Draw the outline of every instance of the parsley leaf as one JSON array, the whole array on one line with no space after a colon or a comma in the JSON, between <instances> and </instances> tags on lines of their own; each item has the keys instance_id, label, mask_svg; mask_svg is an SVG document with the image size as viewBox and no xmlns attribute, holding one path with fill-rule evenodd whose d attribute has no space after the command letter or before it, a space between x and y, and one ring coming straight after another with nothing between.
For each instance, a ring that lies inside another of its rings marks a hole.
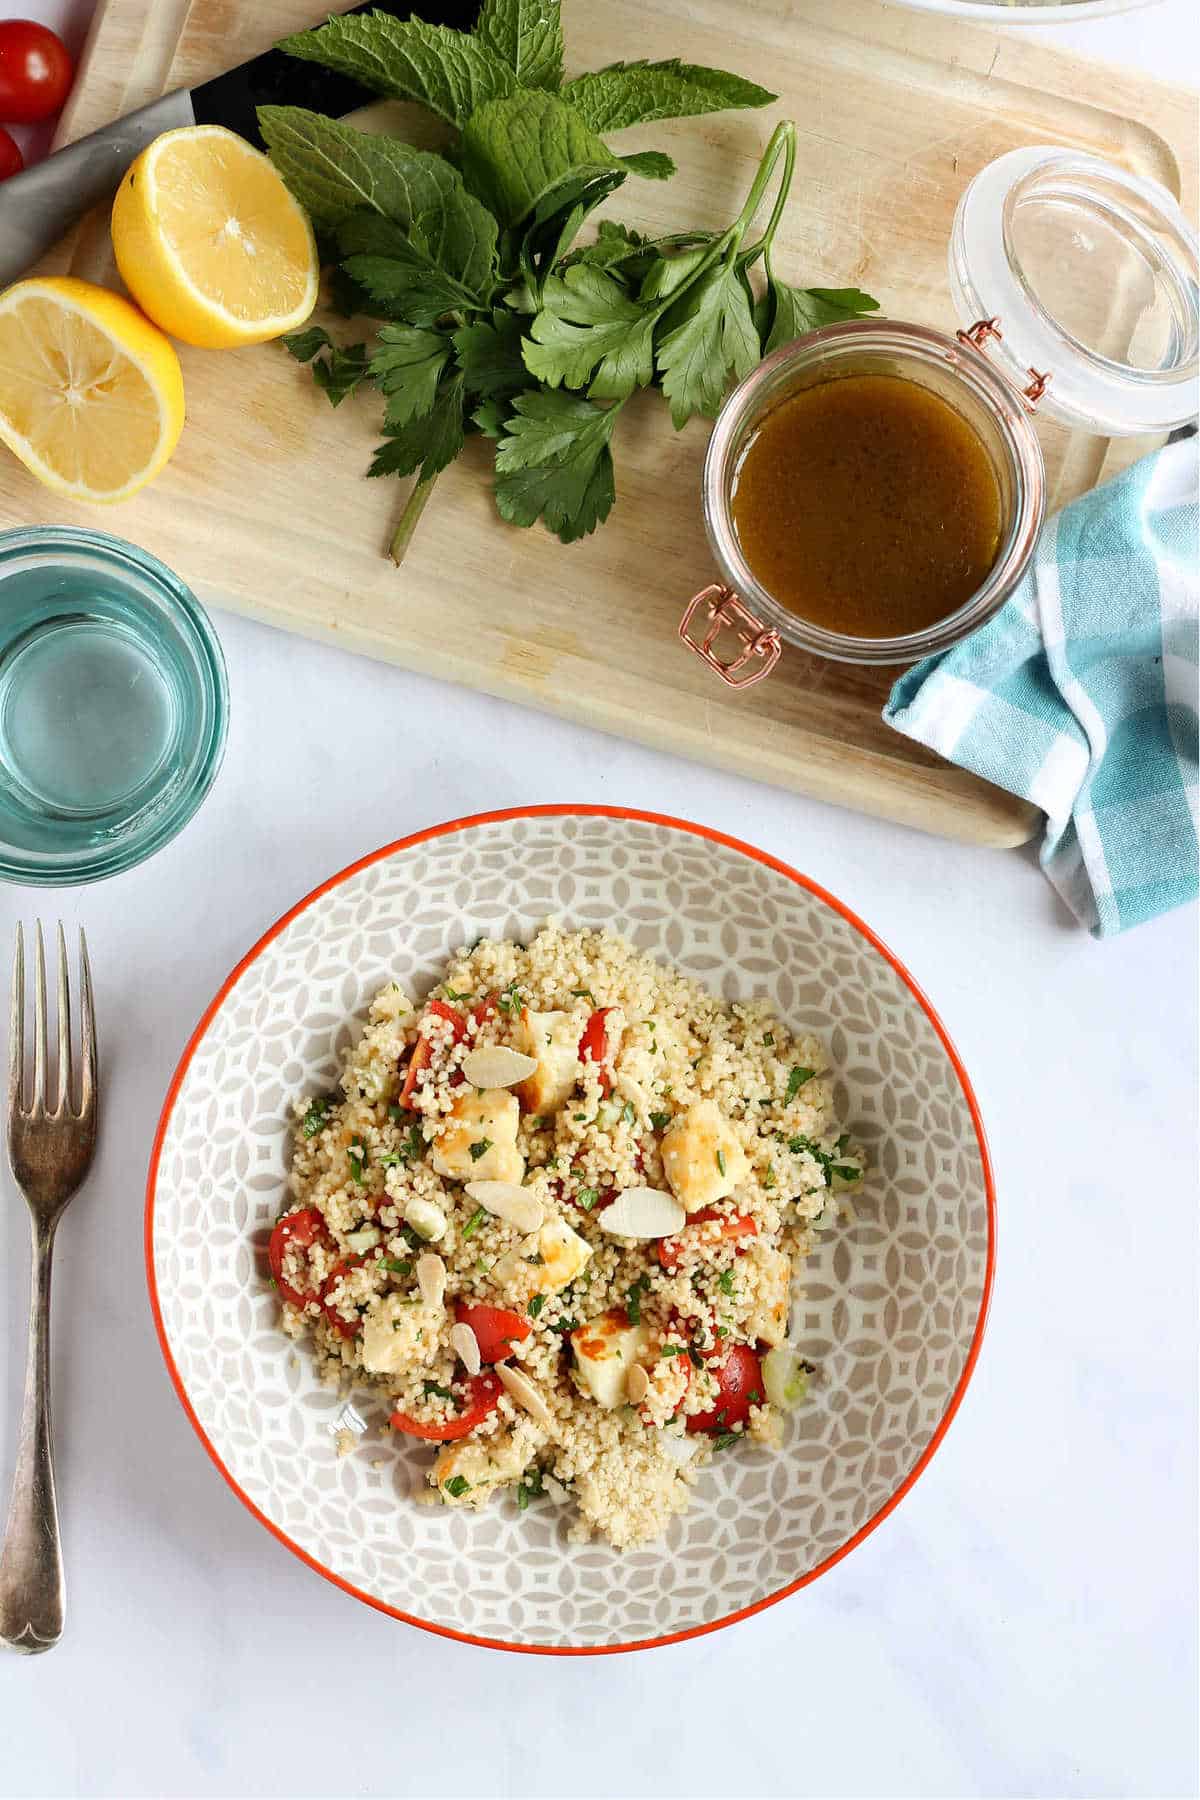
<instances>
[{"instance_id":1,"label":"parsley leaf","mask_svg":"<svg viewBox=\"0 0 1200 1800\"><path fill-rule=\"evenodd\" d=\"M813 1069L800 1066L791 1068L785 1094L785 1104L790 1103L799 1091L801 1087L814 1077L815 1073Z\"/></svg>"},{"instance_id":2,"label":"parsley leaf","mask_svg":"<svg viewBox=\"0 0 1200 1800\"><path fill-rule=\"evenodd\" d=\"M388 324L379 331L379 346L368 367L368 372L387 399L387 425L398 427L430 412L436 401L440 379L453 350L452 344L443 334L427 328Z\"/></svg>"},{"instance_id":3,"label":"parsley leaf","mask_svg":"<svg viewBox=\"0 0 1200 1800\"><path fill-rule=\"evenodd\" d=\"M485 1137L470 1144L469 1151L472 1161L478 1162L492 1146L492 1140Z\"/></svg>"},{"instance_id":4,"label":"parsley leaf","mask_svg":"<svg viewBox=\"0 0 1200 1800\"><path fill-rule=\"evenodd\" d=\"M597 1202L600 1196L599 1189L592 1187L585 1187L577 1190L573 1197L576 1203L582 1210L590 1212Z\"/></svg>"},{"instance_id":5,"label":"parsley leaf","mask_svg":"<svg viewBox=\"0 0 1200 1800\"><path fill-rule=\"evenodd\" d=\"M535 1293L528 1302L527 1312L531 1318L536 1318L540 1315L545 1303L545 1296L540 1293Z\"/></svg>"},{"instance_id":6,"label":"parsley leaf","mask_svg":"<svg viewBox=\"0 0 1200 1800\"><path fill-rule=\"evenodd\" d=\"M673 423L680 429L695 412L714 417L723 401L729 370L742 379L759 360L760 348L746 293L735 269L724 261L704 273L695 287L684 295L682 320L666 333L658 347L657 360L664 394L670 403Z\"/></svg>"},{"instance_id":7,"label":"parsley leaf","mask_svg":"<svg viewBox=\"0 0 1200 1800\"><path fill-rule=\"evenodd\" d=\"M616 498L610 442L621 403L604 411L586 399L560 392L537 390L518 396L496 454L496 502L502 517L512 523L531 526L539 517L566 543L587 535L607 517Z\"/></svg>"},{"instance_id":8,"label":"parsley leaf","mask_svg":"<svg viewBox=\"0 0 1200 1800\"><path fill-rule=\"evenodd\" d=\"M778 96L734 74L673 59L661 62L620 62L575 78L561 89L561 97L572 105L594 131L601 133L624 129L637 124L733 109L769 106Z\"/></svg>"},{"instance_id":9,"label":"parsley leaf","mask_svg":"<svg viewBox=\"0 0 1200 1800\"><path fill-rule=\"evenodd\" d=\"M587 388L593 399L624 399L637 387L646 387L653 378L653 329L656 315L628 296L623 286L604 271L585 264L575 264L560 277L552 274L543 286L543 310L535 317L523 352L527 370L548 387Z\"/></svg>"},{"instance_id":10,"label":"parsley leaf","mask_svg":"<svg viewBox=\"0 0 1200 1800\"><path fill-rule=\"evenodd\" d=\"M722 1451L741 1441L742 1434L732 1431L727 1431L720 1434L713 1439L713 1451Z\"/></svg>"},{"instance_id":11,"label":"parsley leaf","mask_svg":"<svg viewBox=\"0 0 1200 1800\"><path fill-rule=\"evenodd\" d=\"M478 1206L463 1228L462 1237L464 1241L473 1235L486 1218L487 1214L485 1207Z\"/></svg>"},{"instance_id":12,"label":"parsley leaf","mask_svg":"<svg viewBox=\"0 0 1200 1800\"><path fill-rule=\"evenodd\" d=\"M388 1272L406 1276L410 1275L413 1270L413 1263L406 1259L383 1258L378 1265Z\"/></svg>"},{"instance_id":13,"label":"parsley leaf","mask_svg":"<svg viewBox=\"0 0 1200 1800\"><path fill-rule=\"evenodd\" d=\"M878 301L856 289L798 289L780 282L768 268L768 284L764 314L759 327L766 326L762 339L762 350L764 355L822 326L878 310Z\"/></svg>"},{"instance_id":14,"label":"parsley leaf","mask_svg":"<svg viewBox=\"0 0 1200 1800\"><path fill-rule=\"evenodd\" d=\"M305 1139L310 1139L321 1131L327 1123L337 1103L334 1096L326 1096L313 1099L302 1118L302 1133Z\"/></svg>"},{"instance_id":15,"label":"parsley leaf","mask_svg":"<svg viewBox=\"0 0 1200 1800\"><path fill-rule=\"evenodd\" d=\"M461 1497L471 1490L471 1485L462 1474L457 1474L450 1477L444 1484L446 1492L456 1499Z\"/></svg>"},{"instance_id":16,"label":"parsley leaf","mask_svg":"<svg viewBox=\"0 0 1200 1800\"><path fill-rule=\"evenodd\" d=\"M665 1112L651 1112L650 1117L650 1123L656 1131L663 1131L671 1124L672 1114Z\"/></svg>"},{"instance_id":17,"label":"parsley leaf","mask_svg":"<svg viewBox=\"0 0 1200 1800\"><path fill-rule=\"evenodd\" d=\"M423 1391L426 1396L435 1396L447 1400L451 1400L453 1396L451 1391L430 1380L426 1380L423 1385Z\"/></svg>"},{"instance_id":18,"label":"parsley leaf","mask_svg":"<svg viewBox=\"0 0 1200 1800\"><path fill-rule=\"evenodd\" d=\"M407 323L425 328L456 309L477 309L489 303L496 282L496 222L487 210L459 185L405 226L367 211L353 213L337 228L343 268L373 299L402 310Z\"/></svg>"},{"instance_id":19,"label":"parsley leaf","mask_svg":"<svg viewBox=\"0 0 1200 1800\"><path fill-rule=\"evenodd\" d=\"M649 1289L650 1281L648 1274L642 1273L627 1291L626 1302L626 1310L631 1326L638 1326L641 1321L641 1297Z\"/></svg>"},{"instance_id":20,"label":"parsley leaf","mask_svg":"<svg viewBox=\"0 0 1200 1800\"><path fill-rule=\"evenodd\" d=\"M440 384L433 409L424 416L410 419L406 424L385 424L385 442L379 446L367 473L373 477L386 475L409 476L419 469L421 481L428 482L458 456L465 439L463 417L463 383L461 375L454 375Z\"/></svg>"}]
</instances>

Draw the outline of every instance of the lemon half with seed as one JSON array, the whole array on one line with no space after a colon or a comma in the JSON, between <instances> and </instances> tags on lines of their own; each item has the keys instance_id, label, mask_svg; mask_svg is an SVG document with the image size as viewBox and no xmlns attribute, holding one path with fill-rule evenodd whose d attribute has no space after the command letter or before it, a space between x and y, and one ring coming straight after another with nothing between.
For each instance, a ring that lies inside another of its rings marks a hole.
<instances>
[{"instance_id":1,"label":"lemon half with seed","mask_svg":"<svg viewBox=\"0 0 1200 1800\"><path fill-rule=\"evenodd\" d=\"M43 483L65 497L109 503L127 498L160 472L174 449L184 422L184 389L178 357L169 339L122 296L70 276L20 281L0 294L0 438Z\"/></svg>"},{"instance_id":2,"label":"lemon half with seed","mask_svg":"<svg viewBox=\"0 0 1200 1800\"><path fill-rule=\"evenodd\" d=\"M122 278L141 307L156 324L184 342L206 348L226 348L265 342L295 328L309 318L318 297L319 265L310 221L267 157L225 127L205 125L164 132L134 161L121 183L112 212L113 247Z\"/></svg>"}]
</instances>

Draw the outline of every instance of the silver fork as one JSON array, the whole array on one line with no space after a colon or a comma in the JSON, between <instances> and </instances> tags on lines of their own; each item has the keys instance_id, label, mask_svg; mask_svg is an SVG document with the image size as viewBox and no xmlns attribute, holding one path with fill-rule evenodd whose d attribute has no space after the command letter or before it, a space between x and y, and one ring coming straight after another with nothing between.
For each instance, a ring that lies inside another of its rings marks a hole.
<instances>
[{"instance_id":1,"label":"silver fork","mask_svg":"<svg viewBox=\"0 0 1200 1800\"><path fill-rule=\"evenodd\" d=\"M62 926L58 927L58 1092L55 1110L48 1110L47 1079L48 1060L45 956L40 922L35 939L33 1091L27 1106L23 1101L25 968L23 931L18 924L14 957L8 1108L10 1165L30 1211L32 1234L32 1276L26 1379L12 1494L0 1560L0 1640L19 1651L35 1653L52 1648L62 1635L65 1593L52 1455L49 1373L49 1315L52 1252L56 1229L65 1207L88 1173L95 1149L98 1071L91 976L84 933L80 931L81 1070L77 1111L75 1106L67 952Z\"/></svg>"}]
</instances>

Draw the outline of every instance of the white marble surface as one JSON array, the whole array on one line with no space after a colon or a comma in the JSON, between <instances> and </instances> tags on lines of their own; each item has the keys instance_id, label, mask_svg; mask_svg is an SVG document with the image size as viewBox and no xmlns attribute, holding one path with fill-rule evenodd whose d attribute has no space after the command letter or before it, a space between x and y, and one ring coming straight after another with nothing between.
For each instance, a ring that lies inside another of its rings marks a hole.
<instances>
[{"instance_id":1,"label":"white marble surface","mask_svg":"<svg viewBox=\"0 0 1200 1800\"><path fill-rule=\"evenodd\" d=\"M59 1467L70 1590L68 1633L54 1654L34 1660L0 1657L0 1793L7 1795L1032 1795L1187 1795L1196 1792L1196 917L1184 912L1100 947L1065 922L1030 855L983 853L868 821L218 615L232 682L233 724L226 769L206 810L176 845L118 883L60 897L63 916L87 923L97 969L106 1084L105 1142L93 1177L63 1226L57 1275L55 1368ZM216 1477L173 1397L154 1342L142 1277L141 1214L146 1153L167 1077L196 1018L227 969L277 914L325 874L379 843L444 817L524 802L576 799L651 806L740 834L798 865L846 899L895 947L933 998L973 1073L995 1156L1000 1198L999 1272L990 1326L975 1381L942 1449L899 1511L844 1563L793 1599L729 1631L637 1658L529 1660L461 1647L391 1623L324 1584L265 1534ZM1179 76L1200 71L1195 0L1169 0L1151 12L1047 35ZM22 1357L26 1239L19 1204L9 1193L0 1216L0 1478L8 1481ZM38 897L0 888L0 947ZM21 0L24 12L80 23L84 0Z\"/></svg>"}]
</instances>

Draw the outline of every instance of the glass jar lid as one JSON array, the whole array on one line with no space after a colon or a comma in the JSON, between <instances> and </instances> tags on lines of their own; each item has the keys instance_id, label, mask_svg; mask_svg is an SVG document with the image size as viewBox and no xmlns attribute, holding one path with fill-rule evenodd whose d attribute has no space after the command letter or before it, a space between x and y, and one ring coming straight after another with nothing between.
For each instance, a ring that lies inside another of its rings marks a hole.
<instances>
[{"instance_id":1,"label":"glass jar lid","mask_svg":"<svg viewBox=\"0 0 1200 1800\"><path fill-rule=\"evenodd\" d=\"M1168 431L1196 417L1200 368L1200 245L1182 210L1165 188L1096 157L1043 145L1009 151L984 168L970 183L958 204L951 236L949 267L954 303L965 327L979 327L973 339L1040 412L1075 427L1112 436Z\"/></svg>"}]
</instances>

